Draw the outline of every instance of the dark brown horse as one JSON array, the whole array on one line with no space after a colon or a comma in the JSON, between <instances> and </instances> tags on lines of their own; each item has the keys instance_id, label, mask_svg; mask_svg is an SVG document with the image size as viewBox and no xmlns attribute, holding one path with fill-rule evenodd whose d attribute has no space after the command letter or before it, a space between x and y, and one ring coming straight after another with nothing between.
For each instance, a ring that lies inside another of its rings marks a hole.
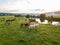
<instances>
[{"instance_id":1,"label":"dark brown horse","mask_svg":"<svg viewBox=\"0 0 60 45\"><path fill-rule=\"evenodd\" d=\"M15 21L16 19L17 18L13 18L12 20L11 18L11 21Z\"/></svg>"},{"instance_id":2,"label":"dark brown horse","mask_svg":"<svg viewBox=\"0 0 60 45\"><path fill-rule=\"evenodd\" d=\"M8 25L11 24L11 20L6 20L6 22Z\"/></svg>"},{"instance_id":3,"label":"dark brown horse","mask_svg":"<svg viewBox=\"0 0 60 45\"><path fill-rule=\"evenodd\" d=\"M25 27L29 26L29 23L21 23L21 27L24 26Z\"/></svg>"},{"instance_id":4,"label":"dark brown horse","mask_svg":"<svg viewBox=\"0 0 60 45\"><path fill-rule=\"evenodd\" d=\"M6 20L6 22L7 24L11 24L11 22L17 20L14 18L10 20Z\"/></svg>"},{"instance_id":5,"label":"dark brown horse","mask_svg":"<svg viewBox=\"0 0 60 45\"><path fill-rule=\"evenodd\" d=\"M29 19L29 22L35 22L37 20L33 19Z\"/></svg>"}]
</instances>

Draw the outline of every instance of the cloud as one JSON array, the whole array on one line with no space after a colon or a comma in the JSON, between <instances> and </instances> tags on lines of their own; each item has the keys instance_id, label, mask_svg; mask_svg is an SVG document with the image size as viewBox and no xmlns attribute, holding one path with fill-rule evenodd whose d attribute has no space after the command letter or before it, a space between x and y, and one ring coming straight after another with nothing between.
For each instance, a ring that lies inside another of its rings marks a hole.
<instances>
[{"instance_id":1,"label":"cloud","mask_svg":"<svg viewBox=\"0 0 60 45\"><path fill-rule=\"evenodd\" d=\"M60 10L60 5L59 7L60 1L60 0L0 0L0 9L5 10L3 9L7 10L17 10L22 9L22 13L23 11L24 13L23 9L24 11L25 9L25 12L30 12L36 11L39 12L41 10L39 9L44 9L45 11L49 11ZM29 10L31 11L27 11L26 10L30 9ZM11 11L13 12L15 11ZM16 11L16 12L17 12L18 11Z\"/></svg>"}]
</instances>

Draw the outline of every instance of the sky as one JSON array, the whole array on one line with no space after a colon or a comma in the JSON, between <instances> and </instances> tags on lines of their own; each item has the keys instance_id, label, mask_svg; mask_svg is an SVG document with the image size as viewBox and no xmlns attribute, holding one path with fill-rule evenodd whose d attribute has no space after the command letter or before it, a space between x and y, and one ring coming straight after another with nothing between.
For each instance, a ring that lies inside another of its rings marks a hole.
<instances>
[{"instance_id":1,"label":"sky","mask_svg":"<svg viewBox=\"0 0 60 45\"><path fill-rule=\"evenodd\" d=\"M46 12L53 11L60 10L60 0L0 0L0 12L7 12L20 13L35 13Z\"/></svg>"}]
</instances>

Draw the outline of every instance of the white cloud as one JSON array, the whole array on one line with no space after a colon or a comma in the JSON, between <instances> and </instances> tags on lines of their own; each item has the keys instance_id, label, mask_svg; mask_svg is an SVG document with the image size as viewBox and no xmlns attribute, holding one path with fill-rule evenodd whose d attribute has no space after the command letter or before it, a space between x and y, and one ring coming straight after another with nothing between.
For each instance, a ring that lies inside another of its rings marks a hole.
<instances>
[{"instance_id":1,"label":"white cloud","mask_svg":"<svg viewBox=\"0 0 60 45\"><path fill-rule=\"evenodd\" d=\"M2 4L0 8L3 8L7 10L16 10L23 9L21 10L32 9L30 10L34 9L32 10L37 9L44 9L46 11L51 11L60 10L60 5L59 7L60 1L60 0L9 0L7 1L8 3L3 5ZM33 12L31 11L24 11L27 12ZM24 12L23 10L22 12ZM38 10L38 12L39 12L39 11Z\"/></svg>"}]
</instances>

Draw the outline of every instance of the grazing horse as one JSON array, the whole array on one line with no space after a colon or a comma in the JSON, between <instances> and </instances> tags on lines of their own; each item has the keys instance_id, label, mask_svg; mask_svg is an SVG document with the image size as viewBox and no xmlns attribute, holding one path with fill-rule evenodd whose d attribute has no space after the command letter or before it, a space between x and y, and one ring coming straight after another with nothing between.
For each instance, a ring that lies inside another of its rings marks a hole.
<instances>
[{"instance_id":1,"label":"grazing horse","mask_svg":"<svg viewBox=\"0 0 60 45\"><path fill-rule=\"evenodd\" d=\"M35 22L37 20L33 19L29 19L29 22Z\"/></svg>"},{"instance_id":2,"label":"grazing horse","mask_svg":"<svg viewBox=\"0 0 60 45\"><path fill-rule=\"evenodd\" d=\"M25 27L29 26L29 23L21 23L21 26L25 26Z\"/></svg>"},{"instance_id":3,"label":"grazing horse","mask_svg":"<svg viewBox=\"0 0 60 45\"><path fill-rule=\"evenodd\" d=\"M11 24L11 20L6 20L6 22L9 26Z\"/></svg>"},{"instance_id":4,"label":"grazing horse","mask_svg":"<svg viewBox=\"0 0 60 45\"><path fill-rule=\"evenodd\" d=\"M11 21L15 21L16 19L17 18L13 18L12 20L11 18Z\"/></svg>"},{"instance_id":5,"label":"grazing horse","mask_svg":"<svg viewBox=\"0 0 60 45\"><path fill-rule=\"evenodd\" d=\"M31 29L33 29L39 26L39 24L30 24L29 27Z\"/></svg>"},{"instance_id":6,"label":"grazing horse","mask_svg":"<svg viewBox=\"0 0 60 45\"><path fill-rule=\"evenodd\" d=\"M2 18L0 21L3 22L1 21L5 21L5 18Z\"/></svg>"},{"instance_id":7,"label":"grazing horse","mask_svg":"<svg viewBox=\"0 0 60 45\"><path fill-rule=\"evenodd\" d=\"M7 25L8 24L11 24L11 22L16 20L15 17L14 19L8 20L6 20Z\"/></svg>"}]
</instances>

